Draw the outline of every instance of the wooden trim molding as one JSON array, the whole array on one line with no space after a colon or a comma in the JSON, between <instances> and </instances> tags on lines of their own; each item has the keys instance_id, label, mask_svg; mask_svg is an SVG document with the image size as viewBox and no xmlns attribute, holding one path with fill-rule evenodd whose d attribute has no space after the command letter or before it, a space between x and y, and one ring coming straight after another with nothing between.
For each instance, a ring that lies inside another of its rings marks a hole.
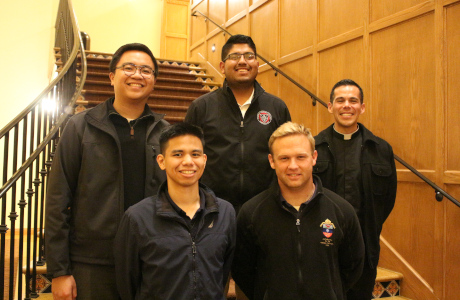
<instances>
[{"instance_id":1,"label":"wooden trim molding","mask_svg":"<svg viewBox=\"0 0 460 300\"><path fill-rule=\"evenodd\" d=\"M380 255L379 266L385 268L393 270L402 273L404 277L401 284L401 288L404 292L404 296L415 299L439 300L434 293L433 288L403 257L400 253L399 254L384 237L380 236L381 251Z\"/></svg>"},{"instance_id":2,"label":"wooden trim molding","mask_svg":"<svg viewBox=\"0 0 460 300\"><path fill-rule=\"evenodd\" d=\"M317 46L317 51L320 52L326 50L326 49L334 47L349 41L362 37L364 33L364 27L362 26L332 38L319 42Z\"/></svg>"},{"instance_id":3,"label":"wooden trim molding","mask_svg":"<svg viewBox=\"0 0 460 300\"><path fill-rule=\"evenodd\" d=\"M282 57L279 60L279 64L280 66L294 61L305 57L313 55L313 46L309 46L311 47L308 47Z\"/></svg>"},{"instance_id":4,"label":"wooden trim molding","mask_svg":"<svg viewBox=\"0 0 460 300\"><path fill-rule=\"evenodd\" d=\"M435 3L432 1L429 1L416 5L410 8L381 19L370 23L369 26L369 32L371 33L388 27L417 17L432 11L434 11L435 7Z\"/></svg>"}]
</instances>

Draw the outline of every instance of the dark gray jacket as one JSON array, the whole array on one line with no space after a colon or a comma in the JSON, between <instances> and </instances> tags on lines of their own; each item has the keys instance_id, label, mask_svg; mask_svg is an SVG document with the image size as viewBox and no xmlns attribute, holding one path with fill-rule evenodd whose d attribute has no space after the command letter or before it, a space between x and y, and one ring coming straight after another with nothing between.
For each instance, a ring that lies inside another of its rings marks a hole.
<instances>
[{"instance_id":1,"label":"dark gray jacket","mask_svg":"<svg viewBox=\"0 0 460 300\"><path fill-rule=\"evenodd\" d=\"M376 268L378 263L380 250L379 239L383 224L394 207L397 187L397 177L392 147L384 140L376 136L363 125L359 123L360 130L362 130L361 163L361 173L363 194L363 206L364 224L361 224L369 263L372 268ZM335 161L334 152L338 150L332 149L333 125L332 125L321 132L315 137L316 147L318 154L316 165L314 166L313 173L321 178L323 186L333 191L337 190L336 189Z\"/></svg>"},{"instance_id":2,"label":"dark gray jacket","mask_svg":"<svg viewBox=\"0 0 460 300\"><path fill-rule=\"evenodd\" d=\"M84 111L70 118L61 136L52 165L47 187L45 236L46 240L47 271L54 277L71 274L71 261L94 264L113 265L113 241L121 218L124 212L123 174L120 145L116 130L108 115L108 103L112 98L95 107ZM168 125L161 115L152 112L153 116L147 125L146 142L146 166L145 197L156 194L159 186L166 177L155 161L159 150L158 138L162 128Z\"/></svg>"}]
</instances>

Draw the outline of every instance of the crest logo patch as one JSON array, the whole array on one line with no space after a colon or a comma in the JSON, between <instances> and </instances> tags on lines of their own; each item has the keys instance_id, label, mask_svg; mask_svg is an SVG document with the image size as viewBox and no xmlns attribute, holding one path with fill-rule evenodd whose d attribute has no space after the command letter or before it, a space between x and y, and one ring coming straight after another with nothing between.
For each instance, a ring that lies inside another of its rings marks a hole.
<instances>
[{"instance_id":1,"label":"crest logo patch","mask_svg":"<svg viewBox=\"0 0 460 300\"><path fill-rule=\"evenodd\" d=\"M264 125L268 125L272 120L272 117L270 113L266 111L259 111L257 115L257 119L260 123Z\"/></svg>"},{"instance_id":2,"label":"crest logo patch","mask_svg":"<svg viewBox=\"0 0 460 300\"><path fill-rule=\"evenodd\" d=\"M333 245L332 240L331 238L334 232L335 226L329 219L326 219L325 221L320 224L320 226L322 229L322 233L325 237L321 243L322 244L326 245L324 246L329 246Z\"/></svg>"}]
</instances>

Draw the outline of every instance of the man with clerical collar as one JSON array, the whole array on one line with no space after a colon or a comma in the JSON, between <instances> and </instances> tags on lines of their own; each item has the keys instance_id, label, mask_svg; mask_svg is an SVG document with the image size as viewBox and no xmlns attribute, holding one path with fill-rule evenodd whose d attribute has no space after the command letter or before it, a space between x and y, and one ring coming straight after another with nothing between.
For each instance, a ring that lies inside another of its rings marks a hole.
<instances>
[{"instance_id":1,"label":"man with clerical collar","mask_svg":"<svg viewBox=\"0 0 460 300\"><path fill-rule=\"evenodd\" d=\"M363 91L357 83L349 79L345 79L336 83L332 89L328 106L328 110L334 117L334 124L322 131L315 137L318 156L317 162L313 172L320 177L324 187L332 190L352 204L359 218L366 247L366 260L361 278L347 293L348 299L359 300L368 300L373 298L372 293L375 282L380 249L379 238L383 223L389 215L395 203L397 184L397 177L392 147L384 140L376 136L358 121L359 116L365 112L365 104L363 100Z\"/></svg>"},{"instance_id":2,"label":"man with clerical collar","mask_svg":"<svg viewBox=\"0 0 460 300\"><path fill-rule=\"evenodd\" d=\"M177 123L165 129L160 136L161 153L157 157L157 162L160 168L166 171L167 180L162 184L157 194L147 198L129 208L123 216L116 236L114 249L117 284L121 299L125 300L172 299L177 300L208 299L225 300L226 296L224 290L229 275L235 244L236 223L234 210L231 204L219 198L208 188L199 182L205 168L207 157L203 150L204 137L201 128L185 123Z\"/></svg>"},{"instance_id":3,"label":"man with clerical collar","mask_svg":"<svg viewBox=\"0 0 460 300\"><path fill-rule=\"evenodd\" d=\"M248 201L243 205L237 218L237 241L234 262L232 268L232 275L235 281L249 299L263 300L294 299L305 299L316 300L333 299L342 300L346 299L346 292L360 277L364 260L364 245L358 219L353 208L346 200L322 186L320 179L312 174L317 158L314 139L310 131L302 125L288 122L279 127L272 135L269 141L270 152L268 159L277 176L277 182L273 182L269 188Z\"/></svg>"}]
</instances>

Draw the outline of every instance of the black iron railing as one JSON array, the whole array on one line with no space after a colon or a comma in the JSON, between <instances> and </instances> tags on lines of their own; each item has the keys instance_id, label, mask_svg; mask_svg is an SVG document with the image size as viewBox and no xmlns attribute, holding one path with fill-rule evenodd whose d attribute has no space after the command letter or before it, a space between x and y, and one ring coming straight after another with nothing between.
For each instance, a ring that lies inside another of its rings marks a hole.
<instances>
[{"instance_id":1,"label":"black iron railing","mask_svg":"<svg viewBox=\"0 0 460 300\"><path fill-rule=\"evenodd\" d=\"M0 275L0 294L5 299L29 299L39 297L36 285L37 266L45 265L44 252L44 205L47 177L51 164L53 154L59 134L69 116L73 111L73 107L81 92L82 86L86 78L86 61L83 45L73 9L70 0L60 0L56 24L55 49L59 62L58 75L40 95L6 126L0 132L0 148L3 153L3 159L2 186L0 190L1 205L0 210L0 269L4 270ZM21 273L24 268L25 274L25 282ZM9 265L9 273L4 271ZM7 252L11 258L6 260ZM6 279L8 288L4 288Z\"/></svg>"},{"instance_id":2,"label":"black iron railing","mask_svg":"<svg viewBox=\"0 0 460 300\"><path fill-rule=\"evenodd\" d=\"M421 179L432 187L435 191L435 197L437 201L442 201L444 196L450 200L451 202L460 207L460 202L442 189L437 185L433 182L427 178L413 167L398 156L394 154L395 160L399 162ZM312 100L312 105L315 106L317 102L318 102L327 108L327 104L314 94L304 87L281 70L277 67L272 64L266 59L259 55L257 55L258 59L262 60L274 70L277 74L279 73L310 96ZM231 36L233 35L207 16L196 9L191 15L195 17L202 17L206 20L208 20L216 26L222 31Z\"/></svg>"}]
</instances>

